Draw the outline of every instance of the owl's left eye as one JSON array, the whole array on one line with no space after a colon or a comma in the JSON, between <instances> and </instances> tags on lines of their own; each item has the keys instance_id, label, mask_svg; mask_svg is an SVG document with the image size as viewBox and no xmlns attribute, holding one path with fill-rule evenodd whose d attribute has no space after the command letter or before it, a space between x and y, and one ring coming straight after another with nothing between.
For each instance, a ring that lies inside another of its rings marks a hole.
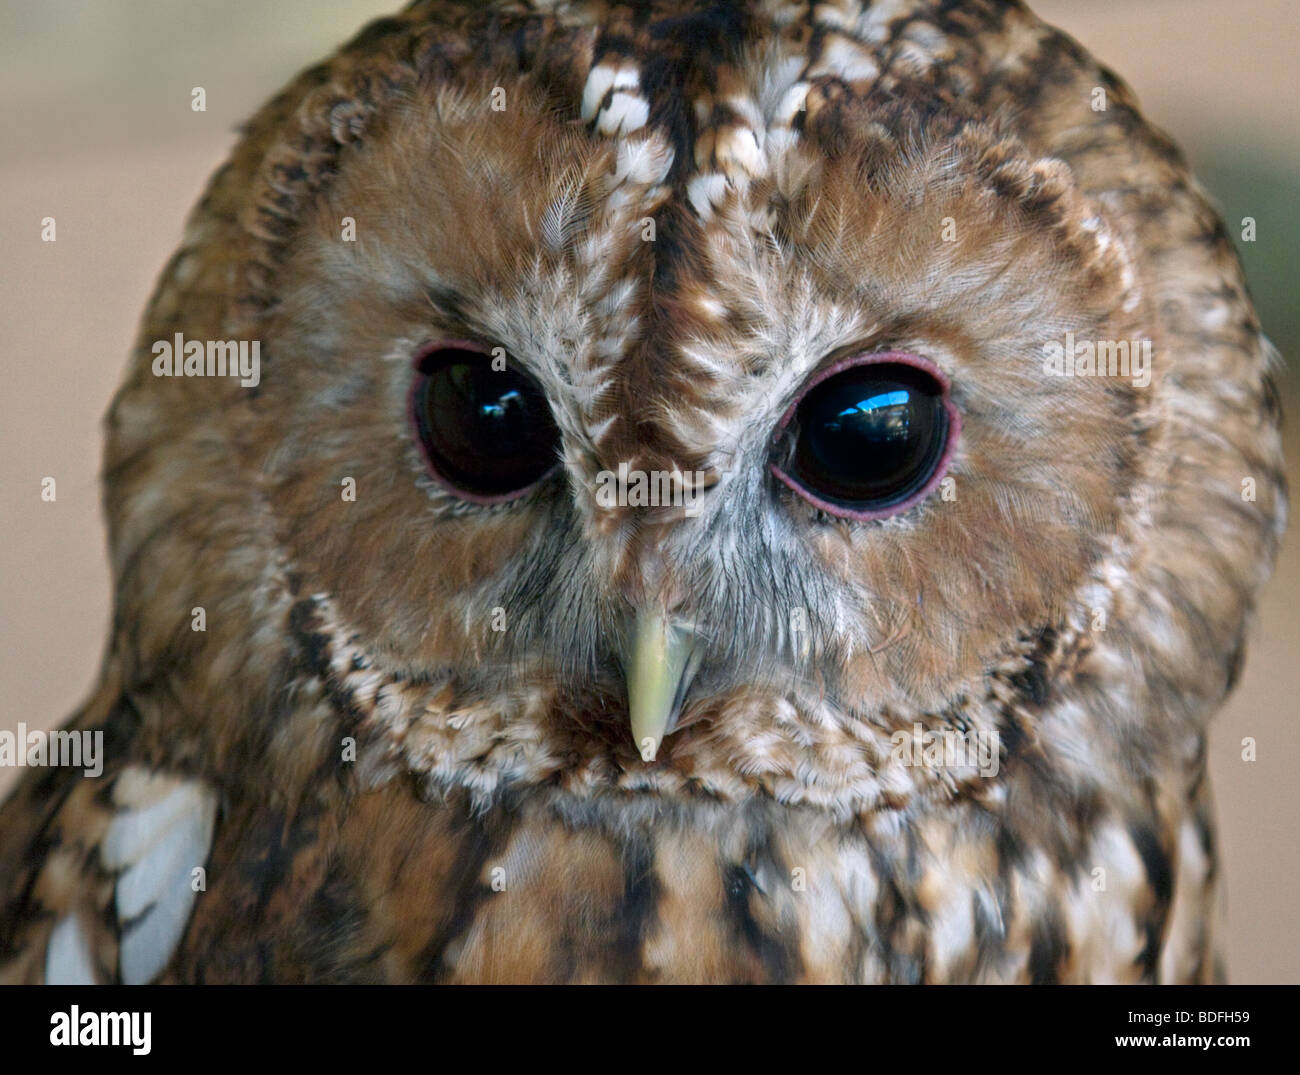
<instances>
[{"instance_id":1,"label":"owl's left eye","mask_svg":"<svg viewBox=\"0 0 1300 1075\"><path fill-rule=\"evenodd\" d=\"M557 466L560 438L547 398L534 380L512 363L494 363L490 355L473 344L459 342L427 348L418 355L411 397L411 416L430 472L460 498L477 503L498 503L522 495Z\"/></svg>"},{"instance_id":2,"label":"owl's left eye","mask_svg":"<svg viewBox=\"0 0 1300 1075\"><path fill-rule=\"evenodd\" d=\"M935 366L915 355L892 352L848 359L811 379L778 428L773 475L813 505L833 515L860 521L898 513L923 498L941 479L959 430L960 420L948 397L948 380Z\"/></svg>"}]
</instances>

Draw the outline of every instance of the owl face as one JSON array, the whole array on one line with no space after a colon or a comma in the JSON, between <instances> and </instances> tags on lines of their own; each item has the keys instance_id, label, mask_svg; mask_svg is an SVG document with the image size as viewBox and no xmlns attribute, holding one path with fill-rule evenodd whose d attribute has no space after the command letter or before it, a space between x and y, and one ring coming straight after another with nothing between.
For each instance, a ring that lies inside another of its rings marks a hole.
<instances>
[{"instance_id":1,"label":"owl face","mask_svg":"<svg viewBox=\"0 0 1300 1075\"><path fill-rule=\"evenodd\" d=\"M1008 50L961 54L957 41L916 32L886 54L877 43L888 13L871 5L839 30L762 5L722 5L636 23L545 4L434 8L372 29L292 105L272 103L209 195L189 242L202 251L223 228L228 252L189 270L184 251L155 305L154 324L260 339L265 370L256 393L220 390L199 403L167 384L118 403L116 457L130 458L132 430L188 424L186 490L208 489L207 571L262 620L283 616L333 708L349 714L363 743L362 768L378 779L401 767L483 797L527 785L739 799L756 793L845 813L922 794L997 794L997 782L960 766L907 765L890 749L896 731L960 729L1015 742L1032 736L1017 707L1097 658L1086 640L1098 618L1118 617L1108 665L1142 684L1144 654L1126 647L1121 592L1153 527L1152 490L1187 419L1166 381L1180 345L1156 311L1162 286L1142 264L1132 214L1117 211L1126 163L1118 151L1073 170L1068 132L1094 120L1088 95L1041 87L1033 113L977 101L972 80L986 79L991 101L1020 101L1044 57L1032 16L1010 11L986 31L1007 36ZM1063 374L1046 360L1080 342L1152 355L1149 376ZM225 294L205 330L172 287ZM127 533L139 508L127 497L114 520ZM257 691L234 686L230 721ZM232 650L269 662L253 638ZM288 606L275 605L276 578L293 594Z\"/></svg>"},{"instance_id":2,"label":"owl face","mask_svg":"<svg viewBox=\"0 0 1300 1075\"><path fill-rule=\"evenodd\" d=\"M773 765L815 768L815 779L841 780L819 752L842 751L850 769L868 735L931 720L1074 613L1100 555L1119 533L1140 443L1141 393L1120 379L1044 377L1043 344L1066 337L1120 339L1147 334L1139 292L1126 285L1123 249L1061 168L1042 165L977 121L916 123L913 137L886 137L820 97L805 104L803 130L759 128L753 177L716 204L701 201L718 156L682 168L669 141L652 127L603 138L520 87L505 111L492 111L491 85L423 87L347 153L286 250L278 303L262 340L269 371L251 420L268 422L252 467L263 474L278 537L312 593L324 593L367 673L441 685L448 707L508 738L513 749L652 779L661 770L708 781L701 755L732 784ZM738 73L760 119L788 95L779 54ZM356 220L356 241L340 240L346 217Z\"/></svg>"}]
</instances>

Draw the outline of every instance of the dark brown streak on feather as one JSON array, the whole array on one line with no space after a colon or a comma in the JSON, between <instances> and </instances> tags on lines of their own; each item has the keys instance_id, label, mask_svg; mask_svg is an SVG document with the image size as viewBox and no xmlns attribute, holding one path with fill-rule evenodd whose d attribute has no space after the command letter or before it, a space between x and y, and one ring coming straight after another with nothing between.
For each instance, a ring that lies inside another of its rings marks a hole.
<instances>
[{"instance_id":1,"label":"dark brown streak on feather","mask_svg":"<svg viewBox=\"0 0 1300 1075\"><path fill-rule=\"evenodd\" d=\"M911 921L918 920L925 926L928 915L909 895L914 890L915 872L913 866L906 866L909 876L900 878L896 874L901 864L915 862L915 835L909 828L905 833L909 844L908 854L901 858L886 854L873 839L868 845L873 868L878 878L879 890L874 909L874 922L878 947L877 956L886 969L885 981L898 984L920 984L924 979L924 953L907 952L900 947L901 936Z\"/></svg>"},{"instance_id":2,"label":"dark brown streak on feather","mask_svg":"<svg viewBox=\"0 0 1300 1075\"><path fill-rule=\"evenodd\" d=\"M481 905L493 895L491 888L481 880L485 865L507 842L513 827L501 809L486 815L467 814L452 838L458 840L460 851L445 888L449 895L450 914L417 958L417 980L424 983L435 983L448 977L456 968L446 962L449 946L470 928Z\"/></svg>"},{"instance_id":3,"label":"dark brown streak on feather","mask_svg":"<svg viewBox=\"0 0 1300 1075\"><path fill-rule=\"evenodd\" d=\"M257 850L260 854L247 856L238 863L250 888L257 895L249 914L257 918L265 912L279 885L291 875L294 861L299 854L312 848L318 840L320 828L319 808L308 802L295 817L289 817L284 810L269 806L255 813L247 822L247 831L251 834L244 842L247 848Z\"/></svg>"},{"instance_id":4,"label":"dark brown streak on feather","mask_svg":"<svg viewBox=\"0 0 1300 1075\"><path fill-rule=\"evenodd\" d=\"M1162 846L1155 830L1145 823L1132 823L1129 827L1129 835L1140 857L1152 890L1153 904L1141 922L1147 942L1138 957L1145 980L1156 981L1160 957L1172 897L1173 874L1170 856Z\"/></svg>"},{"instance_id":5,"label":"dark brown streak on feather","mask_svg":"<svg viewBox=\"0 0 1300 1075\"><path fill-rule=\"evenodd\" d=\"M326 697L339 721L339 734L357 736L365 715L357 704L354 692L341 683L332 668L332 650L330 637L319 629L318 609L315 598L302 598L292 606L288 618L289 634L298 653L285 669L275 693L282 695L303 679L303 671L321 680ZM337 752L325 752L317 768L318 775L346 783L353 772Z\"/></svg>"},{"instance_id":6,"label":"dark brown streak on feather","mask_svg":"<svg viewBox=\"0 0 1300 1075\"><path fill-rule=\"evenodd\" d=\"M763 889L758 879L760 872L775 877L786 876L786 870L776 855L770 824L765 818L753 817L749 827L748 844L743 862L723 866L723 888L726 908L734 936L751 950L764 970L768 981L775 983L787 983L798 978L803 970L798 951L798 937L766 931L753 914L752 901L772 899Z\"/></svg>"},{"instance_id":7,"label":"dark brown streak on feather","mask_svg":"<svg viewBox=\"0 0 1300 1075\"><path fill-rule=\"evenodd\" d=\"M340 863L332 863L324 879L305 908L302 920L302 933L313 941L302 953L304 963L311 967L309 981L376 983L386 980L381 966L383 957L392 944L384 941L364 950L358 950L357 939L363 936L367 913L363 897Z\"/></svg>"},{"instance_id":8,"label":"dark brown streak on feather","mask_svg":"<svg viewBox=\"0 0 1300 1075\"><path fill-rule=\"evenodd\" d=\"M1069 953L1069 947L1057 909L1053 906L1045 910L1034 926L1028 962L1028 970L1031 984L1057 984L1060 980L1061 969Z\"/></svg>"},{"instance_id":9,"label":"dark brown streak on feather","mask_svg":"<svg viewBox=\"0 0 1300 1075\"><path fill-rule=\"evenodd\" d=\"M727 865L722 871L722 885L725 896L725 905L733 938L740 945L748 948L763 968L767 981L782 984L790 982L796 974L797 958L784 938L767 933L755 918L751 910L751 900L764 898L751 867L744 863Z\"/></svg>"},{"instance_id":10,"label":"dark brown streak on feather","mask_svg":"<svg viewBox=\"0 0 1300 1075\"><path fill-rule=\"evenodd\" d=\"M658 906L663 888L655 872L653 843L646 835L636 834L624 841L621 848L623 865L623 893L614 915L615 942L610 953L610 980L624 982L640 981L644 978L643 945L650 928L658 918Z\"/></svg>"}]
</instances>

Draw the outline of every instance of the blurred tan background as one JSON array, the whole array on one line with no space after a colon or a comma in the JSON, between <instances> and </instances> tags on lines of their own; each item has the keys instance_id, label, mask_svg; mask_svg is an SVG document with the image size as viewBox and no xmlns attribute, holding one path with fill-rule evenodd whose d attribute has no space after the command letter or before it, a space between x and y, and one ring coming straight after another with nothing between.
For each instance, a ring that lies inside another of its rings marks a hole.
<instances>
[{"instance_id":1,"label":"blurred tan background","mask_svg":"<svg viewBox=\"0 0 1300 1075\"><path fill-rule=\"evenodd\" d=\"M378 0L5 0L0 11L0 230L7 267L0 282L3 390L0 394L0 728L59 723L92 686L109 617L109 585L99 504L100 419L122 371L140 311L202 185L233 143L235 126L300 68L322 57L367 20L399 5ZM1257 219L1258 242L1239 244L1265 326L1285 356L1300 356L1300 311L1293 268L1300 239L1300 127L1296 120L1300 3L1290 0L1042 0L1031 6L1073 35L1135 87L1148 117L1176 136L1222 207L1234 237L1245 215ZM1300 796L1293 781L1300 750L1300 551L1289 537L1275 581L1265 595L1242 684L1215 726L1211 749L1228 888L1228 957L1233 981L1300 982ZM1293 489L1300 489L1299 386L1292 366L1283 377ZM57 478L57 502L42 503L39 484L45 475ZM40 219L57 219L57 243L40 242ZM1258 740L1258 761L1241 761L1242 737ZM190 111L190 90L206 89L207 112ZM0 770L0 796L17 774Z\"/></svg>"}]
</instances>

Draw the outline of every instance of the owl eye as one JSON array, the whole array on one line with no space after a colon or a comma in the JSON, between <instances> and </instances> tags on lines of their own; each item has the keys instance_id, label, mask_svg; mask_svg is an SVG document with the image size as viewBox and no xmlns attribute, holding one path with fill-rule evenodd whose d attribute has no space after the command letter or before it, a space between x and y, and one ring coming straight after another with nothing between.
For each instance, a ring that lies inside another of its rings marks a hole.
<instances>
[{"instance_id":1,"label":"owl eye","mask_svg":"<svg viewBox=\"0 0 1300 1075\"><path fill-rule=\"evenodd\" d=\"M504 367L474 345L456 343L427 349L418 354L411 398L411 415L428 466L435 477L463 499L478 503L495 503L518 497L554 469L558 462L560 438L547 398L533 379L508 362Z\"/></svg>"},{"instance_id":2,"label":"owl eye","mask_svg":"<svg viewBox=\"0 0 1300 1075\"><path fill-rule=\"evenodd\" d=\"M924 497L942 477L959 429L959 418L948 397L948 381L936 367L916 356L891 353L849 359L813 379L785 416L777 434L778 455L771 468L776 477L815 506L840 517L865 520L897 513Z\"/></svg>"}]
</instances>

